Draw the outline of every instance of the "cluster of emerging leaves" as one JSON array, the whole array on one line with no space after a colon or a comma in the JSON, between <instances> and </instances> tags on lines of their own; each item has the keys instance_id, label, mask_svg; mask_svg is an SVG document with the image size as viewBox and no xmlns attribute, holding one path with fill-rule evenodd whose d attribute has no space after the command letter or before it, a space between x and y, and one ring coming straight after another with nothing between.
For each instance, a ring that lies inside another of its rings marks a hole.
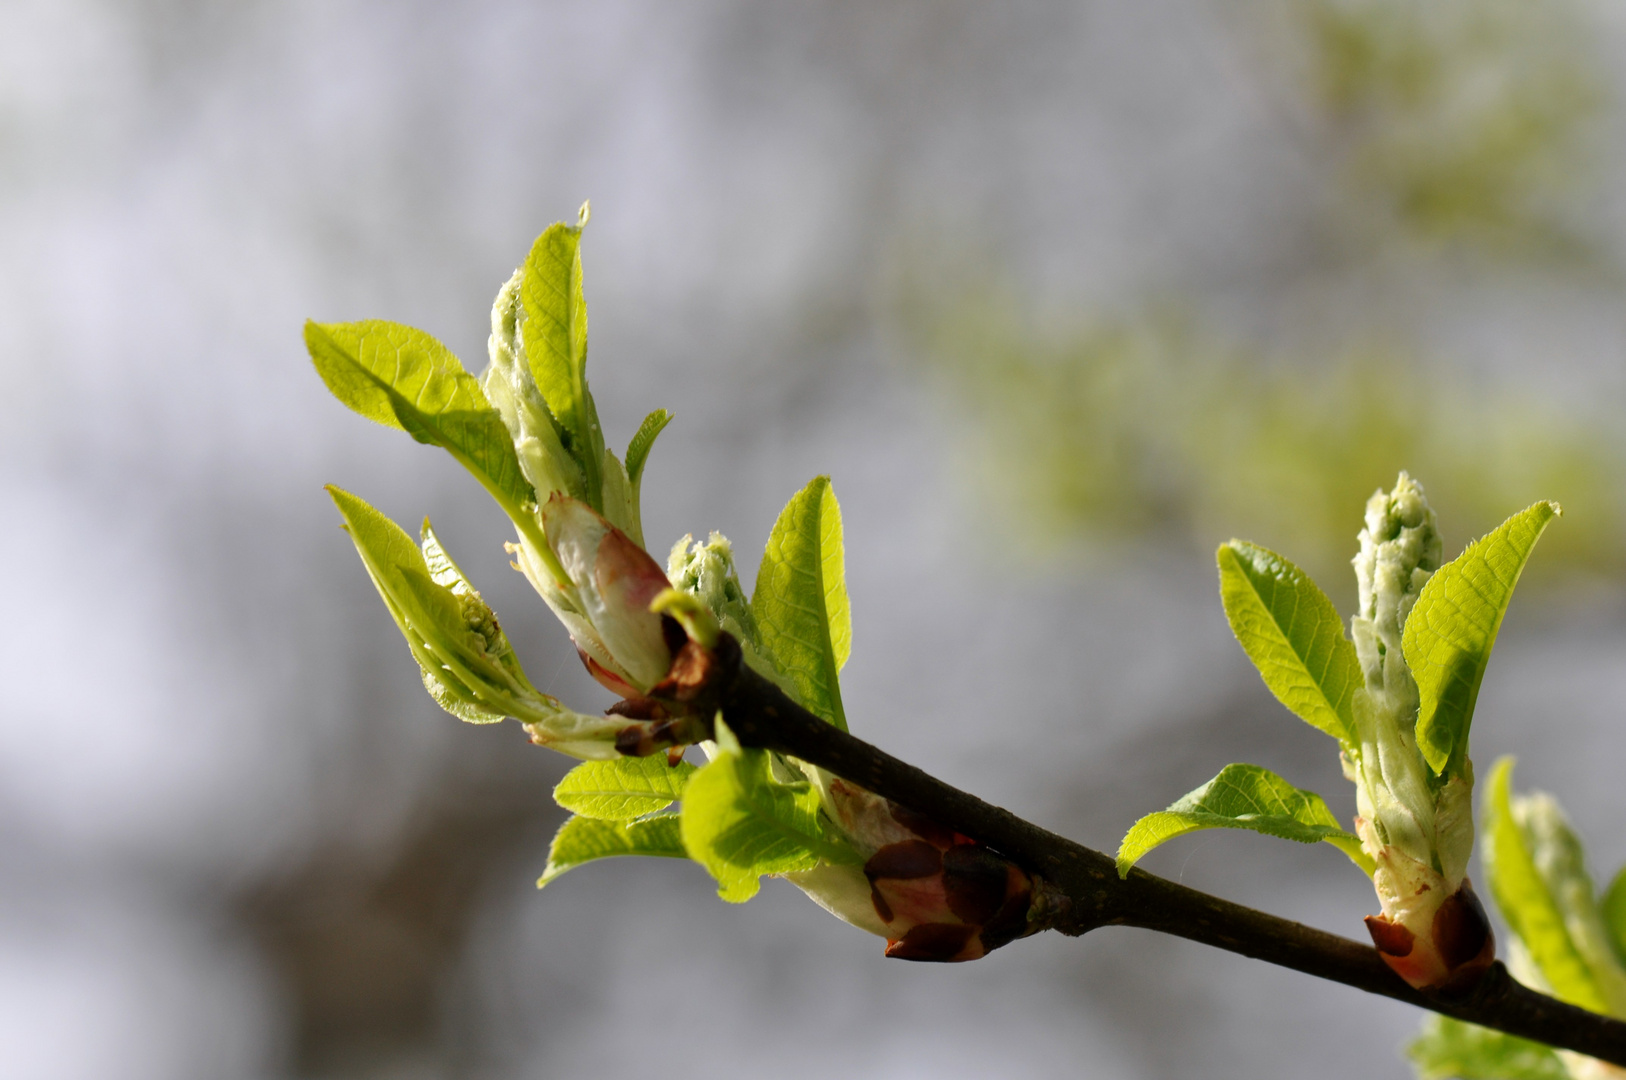
<instances>
[{"instance_id":1,"label":"cluster of emerging leaves","mask_svg":"<svg viewBox=\"0 0 1626 1080\"><path fill-rule=\"evenodd\" d=\"M740 748L721 722L707 765L618 756L614 738L630 721L576 713L531 685L494 615L445 551L426 520L420 546L378 510L348 492L330 488L347 528L436 701L460 718L481 723L517 717L538 741L587 760L560 783L557 801L575 814L557 834L541 884L592 859L625 854L692 857L715 875L724 898L741 902L756 893L760 876L861 861L823 811L818 776L780 755ZM671 417L664 409L651 413L629 443L624 463L606 448L586 376L587 330L579 245L586 208L578 225L553 225L536 241L523 266L499 294L493 315L492 362L482 377L472 376L446 347L422 330L382 321L306 326L306 344L320 376L340 401L367 418L447 451L479 481L516 524L521 562L541 564L532 579L577 636L603 631L571 586L546 527L549 498L577 499L641 546L640 485L651 446ZM850 652L851 626L845 583L839 506L827 478L819 477L789 501L772 532L749 603L738 585L727 540L715 534L705 546L682 540L671 554L672 584L696 597L740 640L746 659L811 711L845 730L838 675Z\"/></svg>"},{"instance_id":2,"label":"cluster of emerging leaves","mask_svg":"<svg viewBox=\"0 0 1626 1080\"><path fill-rule=\"evenodd\" d=\"M557 833L539 886L588 861L618 855L688 857L703 864L717 881L721 898L741 903L758 893L761 875L807 871L820 864L855 864L863 862L823 812L817 772L769 751L742 749L719 720L717 742L705 747L711 761L699 770L683 761L669 767L663 757L586 762L569 772L555 790L556 801L575 815ZM668 570L675 584L710 602L725 627L742 642L747 659L811 712L845 730L838 676L850 653L851 634L839 506L827 478L819 476L793 498L780 514L768 541L749 603L743 603L726 540L716 534L702 547L685 537L674 548Z\"/></svg>"},{"instance_id":3,"label":"cluster of emerging leaves","mask_svg":"<svg viewBox=\"0 0 1626 1080\"><path fill-rule=\"evenodd\" d=\"M1404 651L1421 697L1413 731L1415 742L1439 783L1472 774L1467 752L1470 727L1479 688L1501 622L1526 559L1556 507L1539 502L1511 518L1431 575L1405 622ZM1335 739L1346 760L1356 761L1373 750L1357 722L1353 700L1363 684L1361 664L1331 600L1304 572L1280 555L1244 541L1232 540L1217 550L1222 598L1234 634L1272 692L1296 716ZM1273 772L1256 765L1234 764L1166 810L1143 817L1126 834L1117 857L1121 874L1157 845L1191 831L1216 827L1239 828L1302 842L1327 841L1346 853L1369 876L1374 864L1358 837L1342 829L1320 795L1297 788Z\"/></svg>"},{"instance_id":4,"label":"cluster of emerging leaves","mask_svg":"<svg viewBox=\"0 0 1626 1080\"><path fill-rule=\"evenodd\" d=\"M1543 793L1515 797L1511 792L1512 759L1499 760L1490 778L1481 818L1486 840L1482 856L1492 896L1512 936L1508 952L1509 965L1520 980L1566 1002L1626 1020L1626 867L1619 871L1601 895L1595 890L1580 842L1555 799ZM1434 1015L1408 1050L1421 1080L1596 1080L1619 1072L1590 1059L1449 1018Z\"/></svg>"}]
</instances>

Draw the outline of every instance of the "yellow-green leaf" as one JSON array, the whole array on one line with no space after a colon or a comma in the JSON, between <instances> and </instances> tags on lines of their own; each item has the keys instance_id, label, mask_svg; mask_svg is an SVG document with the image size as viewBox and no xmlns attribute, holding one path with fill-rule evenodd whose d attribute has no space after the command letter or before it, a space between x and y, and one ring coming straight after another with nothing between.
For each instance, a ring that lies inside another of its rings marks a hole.
<instances>
[{"instance_id":1,"label":"yellow-green leaf","mask_svg":"<svg viewBox=\"0 0 1626 1080\"><path fill-rule=\"evenodd\" d=\"M1223 604L1233 632L1272 693L1295 715L1348 746L1356 743L1352 703L1354 691L1362 685L1362 674L1353 644L1344 635L1339 615L1329 598L1303 571L1286 559L1262 547L1234 539L1217 550Z\"/></svg>"},{"instance_id":2,"label":"yellow-green leaf","mask_svg":"<svg viewBox=\"0 0 1626 1080\"><path fill-rule=\"evenodd\" d=\"M1406 621L1402 641L1405 658L1417 684L1420 704L1416 733L1418 747L1436 773L1460 774L1466 761L1469 731L1479 689L1501 622L1526 561L1549 521L1562 512L1556 503L1540 502L1513 516L1433 574L1424 587Z\"/></svg>"},{"instance_id":3,"label":"yellow-green leaf","mask_svg":"<svg viewBox=\"0 0 1626 1080\"><path fill-rule=\"evenodd\" d=\"M1365 874L1372 875L1373 865L1356 836L1344 831L1319 794L1297 788L1271 771L1255 765L1237 763L1226 766L1214 779L1178 800L1165 811L1147 815L1133 825L1123 839L1116 858L1119 875L1126 877L1131 867L1155 847L1187 833L1212 828L1238 828L1304 843L1329 842L1347 855Z\"/></svg>"},{"instance_id":4,"label":"yellow-green leaf","mask_svg":"<svg viewBox=\"0 0 1626 1080\"><path fill-rule=\"evenodd\" d=\"M845 586L843 544L840 510L828 477L817 477L789 501L773 528L758 572L752 607L763 647L790 683L789 690L803 706L842 729L847 728L839 687L839 673L851 650L850 606Z\"/></svg>"}]
</instances>

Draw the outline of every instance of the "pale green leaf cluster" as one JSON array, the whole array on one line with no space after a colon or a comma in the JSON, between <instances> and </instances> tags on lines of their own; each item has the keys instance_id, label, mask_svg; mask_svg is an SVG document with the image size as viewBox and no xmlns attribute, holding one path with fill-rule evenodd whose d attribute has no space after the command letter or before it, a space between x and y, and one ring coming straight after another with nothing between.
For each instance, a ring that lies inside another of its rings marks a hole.
<instances>
[{"instance_id":1,"label":"pale green leaf cluster","mask_svg":"<svg viewBox=\"0 0 1626 1080\"><path fill-rule=\"evenodd\" d=\"M1356 783L1360 814L1371 834L1358 836L1341 828L1321 798L1258 766L1235 764L1164 811L1140 819L1125 836L1118 859L1120 874L1160 843L1205 827L1243 828L1292 840L1333 842L1370 876L1383 871L1376 883L1388 914L1389 897L1441 891L1432 880L1392 881L1393 874L1438 875L1448 895L1459 883L1473 839L1469 799L1473 779L1466 740L1478 685L1518 574L1556 505L1542 502L1517 515L1442 568L1434 516L1419 486L1402 472L1393 491L1369 499L1356 567L1362 607L1347 637L1333 603L1299 566L1261 546L1234 539L1220 547L1217 556L1222 601L1232 630L1275 698L1306 723L1337 740L1346 775ZM1392 846L1403 857L1380 864L1375 856Z\"/></svg>"},{"instance_id":2,"label":"pale green leaf cluster","mask_svg":"<svg viewBox=\"0 0 1626 1080\"><path fill-rule=\"evenodd\" d=\"M586 374L587 328L579 246L586 206L577 225L554 224L536 241L524 265L500 291L493 309L489 367L479 379L469 374L449 349L424 331L379 320L339 324L306 323L305 342L318 374L337 398L362 416L447 450L497 501L520 531L521 562L554 605L580 616L569 581L542 527L542 506L556 493L584 502L641 545L640 483L655 438L672 417L663 409L648 416L628 447L629 470L606 448ZM424 673L425 685L437 703L467 720L492 721L513 715L532 726L532 738L582 757L613 755L614 737L628 722L574 714L529 687L499 630L485 653L458 648L448 630L460 605L470 619L495 629L496 620L429 533L421 555L400 530L358 498L332 489L354 540Z\"/></svg>"},{"instance_id":3,"label":"pale green leaf cluster","mask_svg":"<svg viewBox=\"0 0 1626 1080\"><path fill-rule=\"evenodd\" d=\"M1581 842L1555 800L1546 794L1513 795L1511 787L1513 758L1498 760L1489 778L1483 809L1483 859L1490 893L1511 934L1507 961L1517 979L1571 1004L1626 1019L1626 916L1621 898L1626 889L1626 868L1600 898L1594 887ZM1457 1021L1434 1017L1407 1050L1421 1080L1450 1077L1494 1079L1580 1080L1600 1075L1591 1059Z\"/></svg>"},{"instance_id":4,"label":"pale green leaf cluster","mask_svg":"<svg viewBox=\"0 0 1626 1080\"><path fill-rule=\"evenodd\" d=\"M553 791L556 801L574 814L556 833L538 887L545 886L572 868L601 858L629 855L687 858L676 813L666 812L675 801L683 797L687 783L699 770L685 762L669 763L663 754L646 757L583 762L566 775Z\"/></svg>"},{"instance_id":5,"label":"pale green leaf cluster","mask_svg":"<svg viewBox=\"0 0 1626 1080\"><path fill-rule=\"evenodd\" d=\"M422 550L390 519L354 495L330 485L330 493L382 599L408 643L432 697L450 712L472 722L495 722L528 706L545 708L558 704L536 692L529 684L495 618L444 551L426 521Z\"/></svg>"},{"instance_id":6,"label":"pale green leaf cluster","mask_svg":"<svg viewBox=\"0 0 1626 1080\"><path fill-rule=\"evenodd\" d=\"M744 902L758 893L760 876L809 870L823 861L834 863L862 861L822 813L820 792L811 782L790 775L788 768L767 751L741 749L722 721L718 721L718 754L688 784L682 812L683 841L691 857L703 864L718 882L720 897L731 902Z\"/></svg>"},{"instance_id":7,"label":"pale green leaf cluster","mask_svg":"<svg viewBox=\"0 0 1626 1080\"><path fill-rule=\"evenodd\" d=\"M1359 838L1343 830L1319 794L1296 788L1275 773L1256 765L1230 764L1212 780L1178 800L1166 810L1143 817L1126 834L1117 855L1117 869L1121 877L1148 852L1167 841L1194 831L1215 828L1243 829L1303 843L1328 842L1346 854L1364 872L1371 874L1371 860L1361 849Z\"/></svg>"},{"instance_id":8,"label":"pale green leaf cluster","mask_svg":"<svg viewBox=\"0 0 1626 1080\"><path fill-rule=\"evenodd\" d=\"M743 750L719 718L717 743L712 761L700 769L686 763L668 764L664 756L583 763L570 772L554 790L556 801L576 814L557 833L539 886L547 884L572 867L600 858L623 855L684 856L702 864L717 881L722 899L741 903L758 893L761 875L793 873L825 862L850 863L859 859L822 812L819 791L767 751Z\"/></svg>"},{"instance_id":9,"label":"pale green leaf cluster","mask_svg":"<svg viewBox=\"0 0 1626 1080\"><path fill-rule=\"evenodd\" d=\"M1626 926L1605 921L1610 908L1600 902L1586 866L1582 845L1554 799L1542 793L1516 797L1511 793L1512 758L1499 760L1490 778L1484 812L1487 842L1483 854L1491 895L1529 962L1521 976L1538 980L1555 996L1593 1011L1626 1017L1626 954L1620 949Z\"/></svg>"}]
</instances>

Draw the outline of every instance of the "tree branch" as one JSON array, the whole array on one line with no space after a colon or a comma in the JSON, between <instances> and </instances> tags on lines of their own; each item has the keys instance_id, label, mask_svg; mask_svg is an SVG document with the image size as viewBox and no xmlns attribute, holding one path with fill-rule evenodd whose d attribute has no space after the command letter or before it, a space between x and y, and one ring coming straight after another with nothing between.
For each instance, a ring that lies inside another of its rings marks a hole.
<instances>
[{"instance_id":1,"label":"tree branch","mask_svg":"<svg viewBox=\"0 0 1626 1080\"><path fill-rule=\"evenodd\" d=\"M1515 982L1499 962L1466 995L1450 998L1417 992L1389 969L1372 947L1199 892L1137 869L1119 880L1112 858L1039 827L941 781L818 718L788 698L776 685L738 661L737 645L729 640L720 651L723 662L711 694L742 746L774 750L816 765L982 842L1043 879L1054 891L1055 909L1045 915L1049 927L1074 937L1106 924L1137 926L1179 936L1412 1004L1476 1024L1626 1066L1626 1023L1560 1002Z\"/></svg>"}]
</instances>

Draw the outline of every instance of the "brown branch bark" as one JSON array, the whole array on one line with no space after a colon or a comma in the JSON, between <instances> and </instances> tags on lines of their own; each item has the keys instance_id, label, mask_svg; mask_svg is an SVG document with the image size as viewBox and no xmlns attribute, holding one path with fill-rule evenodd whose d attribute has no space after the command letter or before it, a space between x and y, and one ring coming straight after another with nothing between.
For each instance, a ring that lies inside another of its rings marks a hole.
<instances>
[{"instance_id":1,"label":"brown branch bark","mask_svg":"<svg viewBox=\"0 0 1626 1080\"><path fill-rule=\"evenodd\" d=\"M1136 869L1120 881L1111 857L1059 836L943 782L814 716L787 697L777 686L739 662L737 647L726 635L717 652L721 663L703 703L708 709L714 701L742 746L775 750L814 764L984 843L1046 881L1060 898L1048 926L1074 937L1106 924L1136 926L1168 933L1399 1000L1463 1020L1626 1066L1626 1024L1542 995L1516 982L1499 962L1465 995L1450 998L1419 993L1392 972L1372 947L1215 897Z\"/></svg>"}]
</instances>

